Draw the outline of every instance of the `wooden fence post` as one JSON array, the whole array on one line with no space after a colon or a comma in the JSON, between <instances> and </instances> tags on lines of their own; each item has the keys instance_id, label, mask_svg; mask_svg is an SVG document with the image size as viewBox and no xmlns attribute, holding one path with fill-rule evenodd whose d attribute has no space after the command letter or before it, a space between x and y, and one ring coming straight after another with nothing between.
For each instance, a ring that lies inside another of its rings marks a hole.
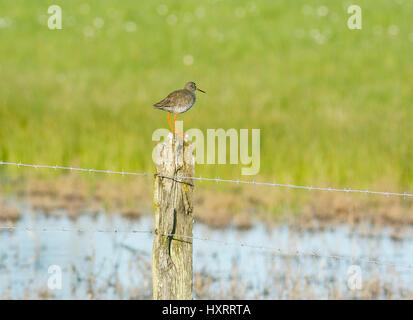
<instances>
[{"instance_id":1,"label":"wooden fence post","mask_svg":"<svg viewBox=\"0 0 413 320\"><path fill-rule=\"evenodd\" d=\"M192 282L193 278L192 267L192 238L187 238L182 236L192 237L193 215L193 204L192 195L194 184L192 179L183 179L178 176L191 177L195 175L195 158L193 154L193 145L183 141L178 137L169 134L167 138L156 146L154 157L156 163L157 173L155 177L154 186L155 230L152 257L152 283L154 299L192 299Z\"/></svg>"}]
</instances>

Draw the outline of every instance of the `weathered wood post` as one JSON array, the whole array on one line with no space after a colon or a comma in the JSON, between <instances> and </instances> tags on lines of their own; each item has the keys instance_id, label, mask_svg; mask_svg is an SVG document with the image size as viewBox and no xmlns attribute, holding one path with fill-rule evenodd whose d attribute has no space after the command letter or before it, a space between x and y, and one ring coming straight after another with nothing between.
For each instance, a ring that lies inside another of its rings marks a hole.
<instances>
[{"instance_id":1,"label":"weathered wood post","mask_svg":"<svg viewBox=\"0 0 413 320\"><path fill-rule=\"evenodd\" d=\"M192 270L192 241L193 209L192 194L194 185L192 179L185 179L180 177L192 177L195 173L195 158L193 154L193 145L187 142L183 142L181 138L169 134L165 141L158 144L155 149L156 153L155 159L157 171L155 178L154 185L155 229L152 258L153 299L192 299L192 281L193 277Z\"/></svg>"}]
</instances>

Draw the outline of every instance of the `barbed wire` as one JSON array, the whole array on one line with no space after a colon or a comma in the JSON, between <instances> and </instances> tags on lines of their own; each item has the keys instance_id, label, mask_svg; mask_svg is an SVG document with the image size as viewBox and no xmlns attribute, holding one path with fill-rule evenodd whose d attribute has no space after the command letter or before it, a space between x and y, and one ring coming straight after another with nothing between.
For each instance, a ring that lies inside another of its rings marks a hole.
<instances>
[{"instance_id":1,"label":"barbed wire","mask_svg":"<svg viewBox=\"0 0 413 320\"><path fill-rule=\"evenodd\" d=\"M353 263L360 262L377 265L378 266L400 268L409 270L413 270L413 265L409 264L407 265L384 261L369 257L351 257L333 254L321 254L315 251L311 252L307 252L299 250L289 251L284 251L276 247L239 242L234 242L215 239L204 237L175 234L162 234L162 236L169 237L173 237L174 240L181 240L176 238L196 240L215 243L227 246L235 246L245 248L257 249L269 251L281 257L297 257L295 258L305 257L336 260L337 261L345 261ZM35 232L68 232L83 233L87 232L108 233L153 234L151 235L157 234L151 230L139 230L135 229L125 230L113 228L113 229L86 228L82 229L78 229L65 227L29 227L17 226L0 226L0 230L9 230Z\"/></svg>"},{"instance_id":2,"label":"barbed wire","mask_svg":"<svg viewBox=\"0 0 413 320\"><path fill-rule=\"evenodd\" d=\"M265 186L286 188L301 189L311 191L319 191L338 192L355 193L370 194L390 196L409 197L413 197L413 194L404 192L405 193L395 192L377 191L347 188L316 187L311 186L288 184L266 182L242 180L238 180L215 178L210 178L191 176L178 176L158 175L158 177L173 179L190 179L194 180L205 181L240 184L258 185ZM0 161L0 165L8 166L27 167L38 169L39 168L44 168L57 170L76 171L94 173L100 173L121 175L124 176L128 175L139 176L151 176L151 174L140 172L117 171L97 169L72 167L54 165L40 165L20 163ZM184 180L180 182L186 183Z\"/></svg>"},{"instance_id":3,"label":"barbed wire","mask_svg":"<svg viewBox=\"0 0 413 320\"><path fill-rule=\"evenodd\" d=\"M18 168L23 167L28 167L37 169L40 168L44 168L58 170L77 171L93 173L98 173L115 174L126 175L145 176L149 176L148 174L144 173L129 172L121 171L104 170L96 169L89 169L85 168L71 167L55 165L54 166L50 165L37 165L21 163L8 162L0 161L0 165L17 166Z\"/></svg>"}]
</instances>

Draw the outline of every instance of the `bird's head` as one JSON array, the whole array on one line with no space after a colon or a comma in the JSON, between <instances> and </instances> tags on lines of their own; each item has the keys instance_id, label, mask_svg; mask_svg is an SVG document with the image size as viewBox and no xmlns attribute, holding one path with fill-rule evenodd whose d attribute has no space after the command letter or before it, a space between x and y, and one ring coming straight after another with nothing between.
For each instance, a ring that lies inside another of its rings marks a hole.
<instances>
[{"instance_id":1,"label":"bird's head","mask_svg":"<svg viewBox=\"0 0 413 320\"><path fill-rule=\"evenodd\" d=\"M195 92L197 90L201 92L206 93L206 92L196 87L196 84L193 82L188 82L185 86L184 88L190 91Z\"/></svg>"}]
</instances>

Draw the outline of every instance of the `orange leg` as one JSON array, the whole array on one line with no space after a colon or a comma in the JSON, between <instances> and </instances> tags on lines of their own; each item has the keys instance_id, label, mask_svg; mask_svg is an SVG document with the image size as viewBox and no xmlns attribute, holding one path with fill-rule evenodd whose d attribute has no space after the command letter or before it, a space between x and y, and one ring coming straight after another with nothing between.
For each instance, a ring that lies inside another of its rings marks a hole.
<instances>
[{"instance_id":1,"label":"orange leg","mask_svg":"<svg viewBox=\"0 0 413 320\"><path fill-rule=\"evenodd\" d=\"M171 130L172 133L175 133L174 128L173 129L172 124L170 120L170 114L169 112L167 117Z\"/></svg>"},{"instance_id":2,"label":"orange leg","mask_svg":"<svg viewBox=\"0 0 413 320\"><path fill-rule=\"evenodd\" d=\"M175 133L179 135L179 137L180 135L183 140L184 138L183 133L179 132L175 130ZM176 113L173 119L174 123L174 128L176 128L176 123L175 123L177 116L177 115Z\"/></svg>"}]
</instances>

